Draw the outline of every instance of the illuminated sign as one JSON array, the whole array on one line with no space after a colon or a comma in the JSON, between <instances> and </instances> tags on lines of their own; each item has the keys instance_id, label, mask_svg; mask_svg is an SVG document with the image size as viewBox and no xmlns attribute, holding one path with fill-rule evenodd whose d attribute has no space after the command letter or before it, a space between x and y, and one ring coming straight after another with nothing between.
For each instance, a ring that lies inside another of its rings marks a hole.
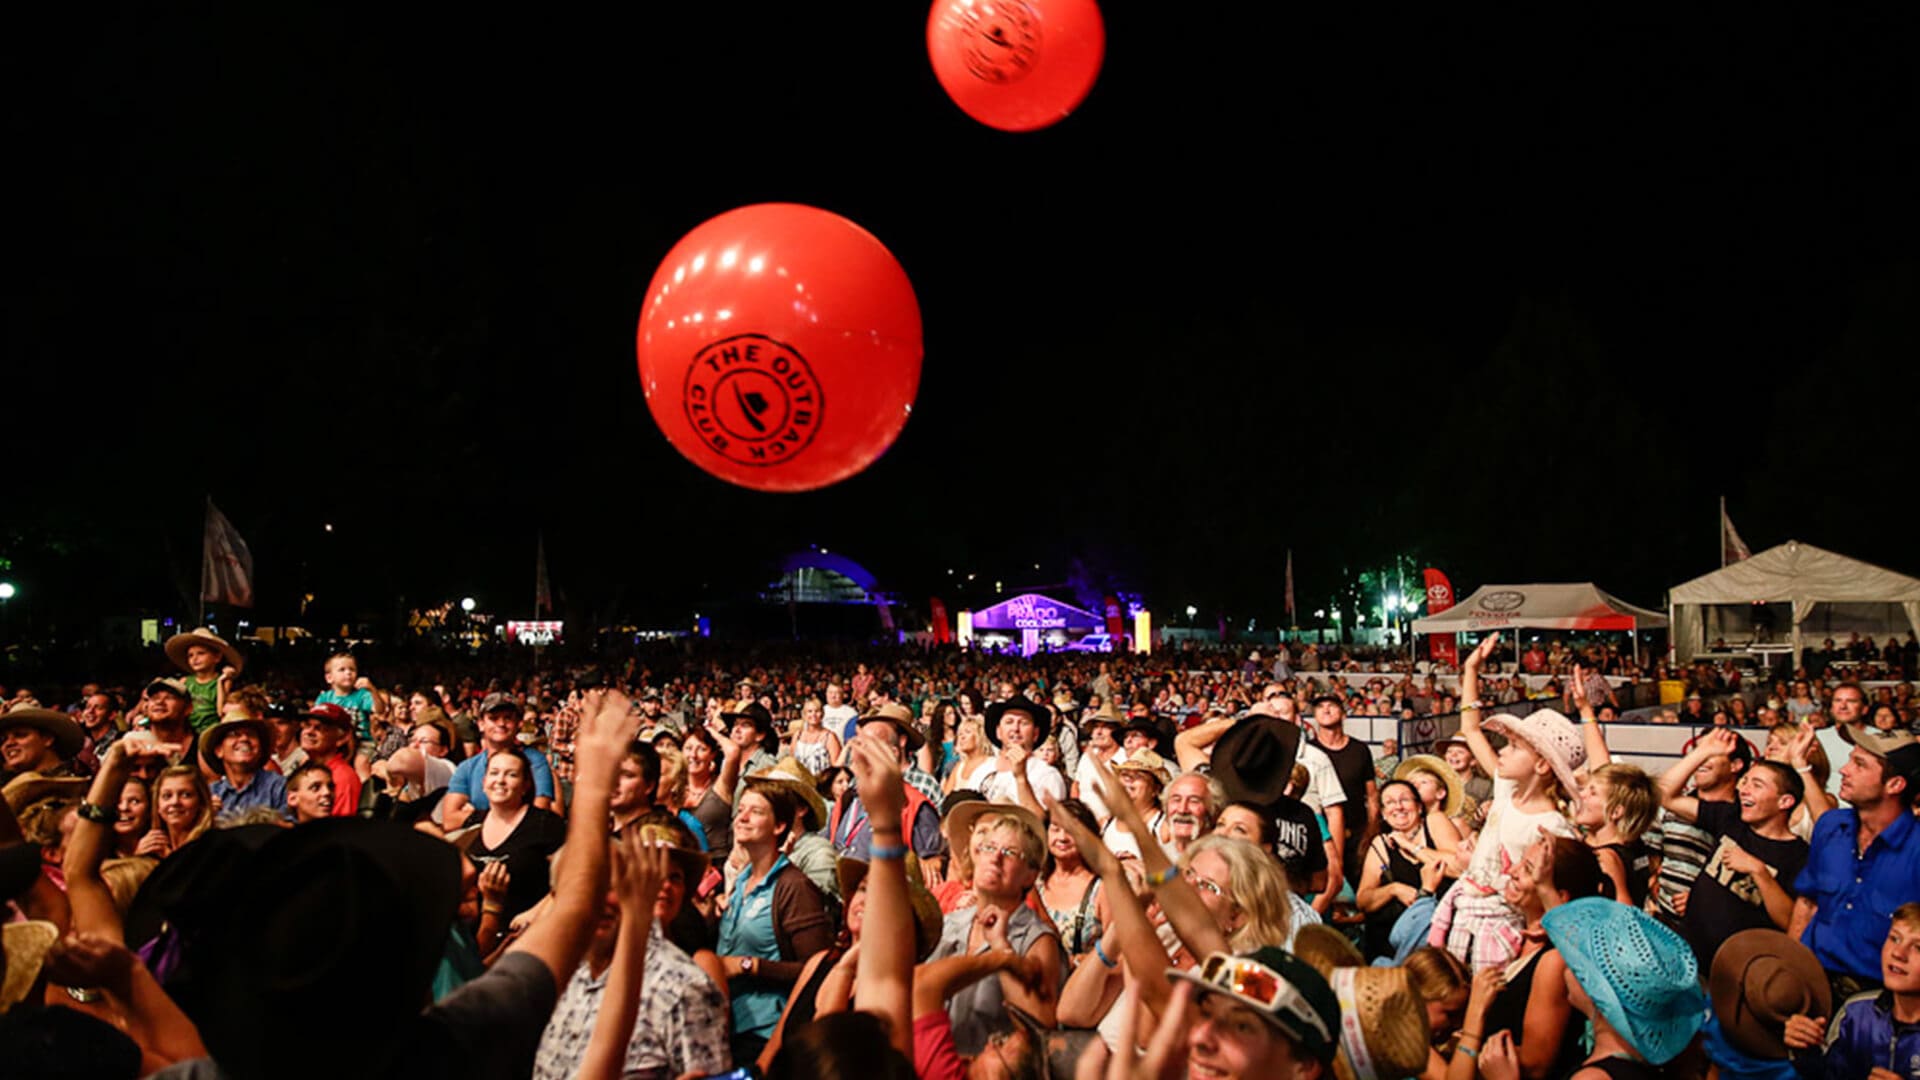
<instances>
[{"instance_id":1,"label":"illuminated sign","mask_svg":"<svg viewBox=\"0 0 1920 1080\"><path fill-rule=\"evenodd\" d=\"M560 620L534 621L511 621L506 622L505 635L509 642L533 646L551 645L562 637L564 623Z\"/></svg>"},{"instance_id":2,"label":"illuminated sign","mask_svg":"<svg viewBox=\"0 0 1920 1080\"><path fill-rule=\"evenodd\" d=\"M1006 602L1006 613L1011 618L1013 627L1017 629L1040 629L1063 628L1067 626L1066 612L1043 597L1029 594L1020 596Z\"/></svg>"}]
</instances>

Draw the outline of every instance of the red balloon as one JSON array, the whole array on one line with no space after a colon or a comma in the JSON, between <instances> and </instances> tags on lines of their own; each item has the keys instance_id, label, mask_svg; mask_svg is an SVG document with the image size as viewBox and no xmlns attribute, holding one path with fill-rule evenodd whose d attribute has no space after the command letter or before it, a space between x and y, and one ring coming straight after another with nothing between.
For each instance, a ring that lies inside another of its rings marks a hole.
<instances>
[{"instance_id":1,"label":"red balloon","mask_svg":"<svg viewBox=\"0 0 1920 1080\"><path fill-rule=\"evenodd\" d=\"M1104 55L1104 25L1095 0L935 0L926 31L929 51L937 80L961 109L985 125L1007 131L1031 131L1063 120L1087 96L1098 75Z\"/></svg>"},{"instance_id":2,"label":"red balloon","mask_svg":"<svg viewBox=\"0 0 1920 1080\"><path fill-rule=\"evenodd\" d=\"M896 259L872 234L841 216L801 204L760 204L729 211L699 225L670 250L648 287L637 331L638 370L649 409L668 440L689 460L722 480L763 491L797 492L831 485L864 469L888 449L907 421L916 394L923 351L920 312L910 281Z\"/></svg>"}]
</instances>

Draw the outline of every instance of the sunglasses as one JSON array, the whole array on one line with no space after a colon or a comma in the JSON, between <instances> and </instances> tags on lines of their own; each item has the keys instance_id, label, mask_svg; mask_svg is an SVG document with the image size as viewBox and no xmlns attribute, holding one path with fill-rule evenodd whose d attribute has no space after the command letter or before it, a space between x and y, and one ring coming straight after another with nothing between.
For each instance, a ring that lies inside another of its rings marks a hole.
<instances>
[{"instance_id":1,"label":"sunglasses","mask_svg":"<svg viewBox=\"0 0 1920 1080\"><path fill-rule=\"evenodd\" d=\"M1253 960L1216 952L1208 957L1200 969L1200 980L1208 986L1251 1002L1270 1012L1279 1011L1296 1020L1318 1034L1324 1042L1331 1043L1334 1038L1325 1023L1294 987L1275 972Z\"/></svg>"}]
</instances>

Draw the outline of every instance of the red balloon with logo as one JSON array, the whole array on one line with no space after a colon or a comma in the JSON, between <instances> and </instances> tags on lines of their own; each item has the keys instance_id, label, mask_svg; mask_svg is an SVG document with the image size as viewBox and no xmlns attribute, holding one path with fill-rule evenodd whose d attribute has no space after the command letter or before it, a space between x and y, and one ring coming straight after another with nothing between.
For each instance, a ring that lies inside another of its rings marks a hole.
<instances>
[{"instance_id":1,"label":"red balloon with logo","mask_svg":"<svg viewBox=\"0 0 1920 1080\"><path fill-rule=\"evenodd\" d=\"M907 420L916 394L922 357L922 329L917 299L904 270L877 238L853 222L824 210L797 204L760 204L729 211L698 226L671 249L648 286L637 330L638 369L648 407L667 439L689 460L722 480L763 491L794 492L821 488L858 473L888 450Z\"/></svg>"},{"instance_id":2,"label":"red balloon with logo","mask_svg":"<svg viewBox=\"0 0 1920 1080\"><path fill-rule=\"evenodd\" d=\"M1104 25L1095 0L935 0L927 28L929 54L938 81L962 111L989 127L1016 132L1040 129L1062 120L1085 99L1097 78L1104 55Z\"/></svg>"}]
</instances>

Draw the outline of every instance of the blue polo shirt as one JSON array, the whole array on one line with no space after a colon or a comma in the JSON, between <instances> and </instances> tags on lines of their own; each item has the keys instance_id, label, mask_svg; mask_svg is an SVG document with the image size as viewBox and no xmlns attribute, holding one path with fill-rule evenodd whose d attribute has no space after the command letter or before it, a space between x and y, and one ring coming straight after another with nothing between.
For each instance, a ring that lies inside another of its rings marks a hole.
<instances>
[{"instance_id":1,"label":"blue polo shirt","mask_svg":"<svg viewBox=\"0 0 1920 1080\"><path fill-rule=\"evenodd\" d=\"M286 787L284 778L279 773L260 771L252 777L244 789L235 789L224 774L212 781L209 789L221 802L220 814L222 818L263 807L279 811L286 810Z\"/></svg>"},{"instance_id":2,"label":"blue polo shirt","mask_svg":"<svg viewBox=\"0 0 1920 1080\"><path fill-rule=\"evenodd\" d=\"M1820 818L1811 837L1809 858L1794 884L1796 893L1819 906L1802 939L1824 967L1879 982L1881 975L1880 953L1890 928L1892 912L1904 903L1920 900L1920 842L1915 841L1917 822L1912 814L1903 812L1871 842L1864 856L1857 854L1858 813L1848 806L1830 811Z\"/></svg>"},{"instance_id":3,"label":"blue polo shirt","mask_svg":"<svg viewBox=\"0 0 1920 1080\"><path fill-rule=\"evenodd\" d=\"M491 807L483 789L488 754L485 750L461 762L455 769L447 793L466 796L475 810L484 811ZM527 757L534 789L533 797L554 798L554 785L550 766L542 751L524 747L521 752Z\"/></svg>"}]
</instances>

